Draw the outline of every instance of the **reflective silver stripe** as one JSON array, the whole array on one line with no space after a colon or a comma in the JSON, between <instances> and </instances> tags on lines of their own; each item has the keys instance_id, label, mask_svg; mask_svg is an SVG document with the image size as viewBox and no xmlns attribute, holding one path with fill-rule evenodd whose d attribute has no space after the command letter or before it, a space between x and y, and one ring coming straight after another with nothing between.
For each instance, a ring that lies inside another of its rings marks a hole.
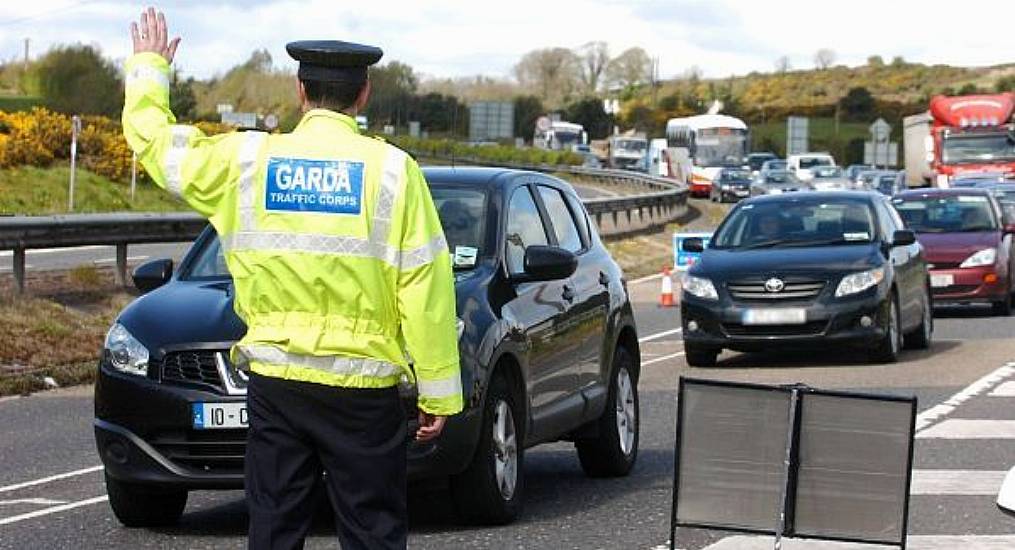
<instances>
[{"instance_id":1,"label":"reflective silver stripe","mask_svg":"<svg viewBox=\"0 0 1015 550\"><path fill-rule=\"evenodd\" d=\"M403 250L401 254L399 266L401 270L407 270L417 268L432 262L436 256L448 248L444 235L440 234L429 242L417 248L408 250Z\"/></svg>"},{"instance_id":2,"label":"reflective silver stripe","mask_svg":"<svg viewBox=\"0 0 1015 550\"><path fill-rule=\"evenodd\" d=\"M456 373L454 376L439 380L425 380L417 376L417 380L418 390L420 397L433 398L443 398L462 394L462 385L460 375Z\"/></svg>"},{"instance_id":3,"label":"reflective silver stripe","mask_svg":"<svg viewBox=\"0 0 1015 550\"><path fill-rule=\"evenodd\" d=\"M239 227L241 231L253 230L255 226L256 206L256 192L254 184L254 179L258 166L257 162L260 149L266 138L266 134L262 132L245 132L244 139L237 158L240 170L240 177L238 183L238 205Z\"/></svg>"},{"instance_id":4,"label":"reflective silver stripe","mask_svg":"<svg viewBox=\"0 0 1015 550\"><path fill-rule=\"evenodd\" d=\"M168 73L157 68L147 65L140 65L133 68L126 78L126 86L132 86L142 81L151 81L158 85L168 93L169 87L169 77Z\"/></svg>"},{"instance_id":5,"label":"reflective silver stripe","mask_svg":"<svg viewBox=\"0 0 1015 550\"><path fill-rule=\"evenodd\" d=\"M188 148L190 138L196 129L192 126L180 125L172 125L171 130L171 140L168 151L165 153L163 169L165 174L167 190L178 197L182 196L182 173L183 161Z\"/></svg>"},{"instance_id":6,"label":"reflective silver stripe","mask_svg":"<svg viewBox=\"0 0 1015 550\"><path fill-rule=\"evenodd\" d=\"M406 154L395 147L390 147L384 164L380 187L375 207L370 235L370 239L380 247L386 247L390 235L392 216L395 202L404 188L404 181Z\"/></svg>"},{"instance_id":7,"label":"reflective silver stripe","mask_svg":"<svg viewBox=\"0 0 1015 550\"><path fill-rule=\"evenodd\" d=\"M344 375L354 375L378 378L402 375L404 370L398 365L384 361L364 358L354 358L338 356L313 356L289 353L272 346L241 345L237 348L247 361L253 361L268 365L281 366L295 366L313 369L330 373Z\"/></svg>"},{"instance_id":8,"label":"reflective silver stripe","mask_svg":"<svg viewBox=\"0 0 1015 550\"><path fill-rule=\"evenodd\" d=\"M373 247L371 242L366 239L354 237L331 235L278 232L250 231L236 233L222 237L222 244L226 251L232 252L240 250L300 252L377 258L384 260L387 256L377 254Z\"/></svg>"}]
</instances>

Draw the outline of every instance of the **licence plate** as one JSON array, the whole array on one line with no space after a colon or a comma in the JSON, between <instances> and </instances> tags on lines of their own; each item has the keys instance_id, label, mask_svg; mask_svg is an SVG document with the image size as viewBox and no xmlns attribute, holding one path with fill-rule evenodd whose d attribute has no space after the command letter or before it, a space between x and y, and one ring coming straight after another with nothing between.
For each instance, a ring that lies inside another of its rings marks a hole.
<instances>
[{"instance_id":1,"label":"licence plate","mask_svg":"<svg viewBox=\"0 0 1015 550\"><path fill-rule=\"evenodd\" d=\"M735 194L738 196L747 196L749 193L749 191L747 190L735 190Z\"/></svg>"},{"instance_id":2,"label":"licence plate","mask_svg":"<svg viewBox=\"0 0 1015 550\"><path fill-rule=\"evenodd\" d=\"M931 286L935 288L941 288L951 286L954 284L954 276L951 274L931 274Z\"/></svg>"},{"instance_id":3,"label":"licence plate","mask_svg":"<svg viewBox=\"0 0 1015 550\"><path fill-rule=\"evenodd\" d=\"M244 428L248 427L248 416L245 402L219 403L210 403L198 402L192 404L192 420L194 429L217 429Z\"/></svg>"},{"instance_id":4,"label":"licence plate","mask_svg":"<svg viewBox=\"0 0 1015 550\"><path fill-rule=\"evenodd\" d=\"M744 325L797 325L806 323L806 310L801 308L768 308L764 309L748 309L743 312L742 317L742 321Z\"/></svg>"}]
</instances>

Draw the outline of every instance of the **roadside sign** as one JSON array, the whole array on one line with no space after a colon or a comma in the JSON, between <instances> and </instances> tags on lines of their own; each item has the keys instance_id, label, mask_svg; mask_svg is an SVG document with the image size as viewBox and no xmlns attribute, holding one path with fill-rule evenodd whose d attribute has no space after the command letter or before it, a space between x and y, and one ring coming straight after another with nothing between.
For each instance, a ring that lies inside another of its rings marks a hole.
<instances>
[{"instance_id":1,"label":"roadside sign","mask_svg":"<svg viewBox=\"0 0 1015 550\"><path fill-rule=\"evenodd\" d=\"M225 112L221 114L221 123L234 126L241 128L257 128L257 114L250 112Z\"/></svg>"},{"instance_id":2,"label":"roadside sign","mask_svg":"<svg viewBox=\"0 0 1015 550\"><path fill-rule=\"evenodd\" d=\"M700 260L700 253L695 253L687 252L682 249L683 242L689 238L701 238L705 247L708 247L712 234L708 232L689 232L687 233L673 233L673 240L674 262L674 269L678 271L685 271Z\"/></svg>"},{"instance_id":3,"label":"roadside sign","mask_svg":"<svg viewBox=\"0 0 1015 550\"><path fill-rule=\"evenodd\" d=\"M552 122L550 118L546 116L542 116L537 119L536 124L537 129L542 132L546 132L546 131L550 130Z\"/></svg>"},{"instance_id":4,"label":"roadside sign","mask_svg":"<svg viewBox=\"0 0 1015 550\"><path fill-rule=\"evenodd\" d=\"M886 141L869 141L864 143L864 163L871 166L875 166L894 167L898 165L898 143Z\"/></svg>"},{"instance_id":5,"label":"roadside sign","mask_svg":"<svg viewBox=\"0 0 1015 550\"><path fill-rule=\"evenodd\" d=\"M685 378L679 380L673 492L670 533L673 542L677 526L757 532L775 536L778 549L783 536L897 546L905 549L917 398L819 390L800 385L776 386Z\"/></svg>"},{"instance_id":6,"label":"roadside sign","mask_svg":"<svg viewBox=\"0 0 1015 550\"><path fill-rule=\"evenodd\" d=\"M274 130L278 125L278 119L277 115L273 114L267 114L264 119L264 127L270 130Z\"/></svg>"},{"instance_id":7,"label":"roadside sign","mask_svg":"<svg viewBox=\"0 0 1015 550\"><path fill-rule=\"evenodd\" d=\"M787 118L787 155L805 153L809 151L808 118L791 116Z\"/></svg>"},{"instance_id":8,"label":"roadside sign","mask_svg":"<svg viewBox=\"0 0 1015 550\"><path fill-rule=\"evenodd\" d=\"M887 141L890 137L891 127L883 118L879 118L868 128L874 142L880 142Z\"/></svg>"}]
</instances>

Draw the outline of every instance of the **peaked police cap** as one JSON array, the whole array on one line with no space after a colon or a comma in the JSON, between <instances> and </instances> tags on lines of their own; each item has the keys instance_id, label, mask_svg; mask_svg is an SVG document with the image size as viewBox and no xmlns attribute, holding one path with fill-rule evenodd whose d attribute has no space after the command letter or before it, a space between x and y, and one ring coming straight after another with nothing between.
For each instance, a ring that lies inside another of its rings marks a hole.
<instances>
[{"instance_id":1,"label":"peaked police cap","mask_svg":"<svg viewBox=\"0 0 1015 550\"><path fill-rule=\"evenodd\" d=\"M378 47L348 42L327 40L289 42L285 47L291 57L299 62L298 76L300 80L344 82L362 82L366 80L368 67L378 62L383 55L383 51Z\"/></svg>"}]
</instances>

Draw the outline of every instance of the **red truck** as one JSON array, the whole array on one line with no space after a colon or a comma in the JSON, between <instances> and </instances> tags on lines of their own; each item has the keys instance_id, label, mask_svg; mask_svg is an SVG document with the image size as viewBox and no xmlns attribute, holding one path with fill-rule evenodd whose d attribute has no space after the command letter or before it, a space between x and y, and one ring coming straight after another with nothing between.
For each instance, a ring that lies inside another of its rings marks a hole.
<instances>
[{"instance_id":1,"label":"red truck","mask_svg":"<svg viewBox=\"0 0 1015 550\"><path fill-rule=\"evenodd\" d=\"M967 175L988 173L1015 177L1015 125L1012 120L1015 109L1015 94L1010 92L1002 94L958 96L954 97L936 96L931 100L929 111L903 118L907 182L910 187L929 186L948 187L953 179Z\"/></svg>"}]
</instances>

